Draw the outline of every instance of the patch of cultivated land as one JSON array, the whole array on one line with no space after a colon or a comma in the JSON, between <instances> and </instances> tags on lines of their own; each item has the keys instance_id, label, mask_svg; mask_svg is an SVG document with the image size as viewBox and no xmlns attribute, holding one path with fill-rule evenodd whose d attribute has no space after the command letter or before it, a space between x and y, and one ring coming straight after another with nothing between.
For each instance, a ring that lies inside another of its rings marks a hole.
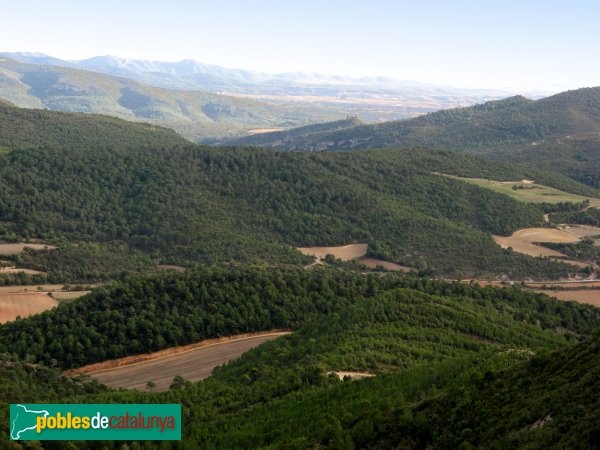
<instances>
[{"instance_id":1,"label":"patch of cultivated land","mask_svg":"<svg viewBox=\"0 0 600 450\"><path fill-rule=\"evenodd\" d=\"M579 238L583 238L593 236L600 236L600 227L593 226L589 225L569 225L561 228L565 231Z\"/></svg>"},{"instance_id":2,"label":"patch of cultivated land","mask_svg":"<svg viewBox=\"0 0 600 450\"><path fill-rule=\"evenodd\" d=\"M600 289L584 289L580 290L559 290L555 291L541 290L536 290L536 291L561 300L569 300L592 305L595 306L600 307Z\"/></svg>"},{"instance_id":3,"label":"patch of cultivated land","mask_svg":"<svg viewBox=\"0 0 600 450\"><path fill-rule=\"evenodd\" d=\"M309 256L313 256L319 259L324 258L328 253L344 261L360 258L366 255L368 248L368 244L351 244L342 246L326 247L301 247L297 249L302 253Z\"/></svg>"},{"instance_id":4,"label":"patch of cultivated land","mask_svg":"<svg viewBox=\"0 0 600 450\"><path fill-rule=\"evenodd\" d=\"M36 243L0 243L0 256L13 256L21 253L25 248L29 248L34 250L55 249L57 248L51 245Z\"/></svg>"},{"instance_id":5,"label":"patch of cultivated land","mask_svg":"<svg viewBox=\"0 0 600 450\"><path fill-rule=\"evenodd\" d=\"M69 301L74 300L90 293L92 291L55 291L57 292L52 292L52 298L53 298L59 301Z\"/></svg>"},{"instance_id":6,"label":"patch of cultivated land","mask_svg":"<svg viewBox=\"0 0 600 450\"><path fill-rule=\"evenodd\" d=\"M386 261L381 260L372 258L364 258L360 260L360 262L370 268L374 269L380 266L389 271L401 271L407 273L411 271L411 267L403 266L397 264Z\"/></svg>"},{"instance_id":7,"label":"patch of cultivated land","mask_svg":"<svg viewBox=\"0 0 600 450\"><path fill-rule=\"evenodd\" d=\"M161 270L170 271L181 272L185 272L186 268L182 266L166 264L161 264L157 267Z\"/></svg>"},{"instance_id":8,"label":"patch of cultivated land","mask_svg":"<svg viewBox=\"0 0 600 450\"><path fill-rule=\"evenodd\" d=\"M536 203L555 203L566 202L579 203L589 199L591 207L600 207L600 199L573 194L547 186L536 183L530 180L512 181L499 181L477 178L467 178L445 175L455 179L461 180L481 187L487 188L512 197L523 202Z\"/></svg>"},{"instance_id":9,"label":"patch of cultivated land","mask_svg":"<svg viewBox=\"0 0 600 450\"><path fill-rule=\"evenodd\" d=\"M553 289L556 287L566 289L591 288L595 287L600 288L600 280L579 280L577 281L572 281L550 282L528 282L526 287L541 289Z\"/></svg>"},{"instance_id":10,"label":"patch of cultivated land","mask_svg":"<svg viewBox=\"0 0 600 450\"><path fill-rule=\"evenodd\" d=\"M15 320L18 316L25 317L45 311L58 305L58 301L50 297L47 293L37 292L29 293L0 293L0 323L3 323Z\"/></svg>"},{"instance_id":11,"label":"patch of cultivated land","mask_svg":"<svg viewBox=\"0 0 600 450\"><path fill-rule=\"evenodd\" d=\"M19 268L11 267L7 267L5 268L0 268L0 275L10 273L22 273L34 275L41 274L45 273L43 272L31 269Z\"/></svg>"},{"instance_id":12,"label":"patch of cultivated land","mask_svg":"<svg viewBox=\"0 0 600 450\"><path fill-rule=\"evenodd\" d=\"M565 258L567 257L558 251L534 244L539 242L548 243L574 243L581 240L574 235L564 231L552 228L529 228L519 230L507 237L493 235L494 241L504 248L512 247L513 251L526 254L532 256L543 256Z\"/></svg>"},{"instance_id":13,"label":"patch of cultivated land","mask_svg":"<svg viewBox=\"0 0 600 450\"><path fill-rule=\"evenodd\" d=\"M150 354L134 356L92 365L69 371L73 373L82 372L89 373L100 382L114 388L126 388L144 390L149 381L155 382L154 391L167 391L175 376L179 375L190 381L198 381L208 377L215 367L237 358L250 349L268 341L289 333L289 331L272 331L263 333L241 335L225 338L213 339L186 346L173 348Z\"/></svg>"}]
</instances>

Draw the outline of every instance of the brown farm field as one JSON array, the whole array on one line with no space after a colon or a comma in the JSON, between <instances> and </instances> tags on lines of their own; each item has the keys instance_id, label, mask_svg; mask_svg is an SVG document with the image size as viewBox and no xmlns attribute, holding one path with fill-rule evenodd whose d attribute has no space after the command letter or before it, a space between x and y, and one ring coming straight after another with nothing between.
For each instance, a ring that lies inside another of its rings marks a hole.
<instances>
[{"instance_id":1,"label":"brown farm field","mask_svg":"<svg viewBox=\"0 0 600 450\"><path fill-rule=\"evenodd\" d=\"M567 289L590 288L600 288L600 280L579 280L577 281L572 281L550 282L528 282L526 286L530 288L541 289L551 289L558 288Z\"/></svg>"},{"instance_id":2,"label":"brown farm field","mask_svg":"<svg viewBox=\"0 0 600 450\"><path fill-rule=\"evenodd\" d=\"M12 267L7 267L5 268L0 268L0 275L10 273L22 273L34 275L41 274L45 273L43 272L31 269L20 268Z\"/></svg>"},{"instance_id":3,"label":"brown farm field","mask_svg":"<svg viewBox=\"0 0 600 450\"><path fill-rule=\"evenodd\" d=\"M536 292L543 293L551 297L555 297L560 300L568 301L569 300L592 305L600 308L600 289L582 289L580 290L559 290L555 291L543 290L536 290Z\"/></svg>"},{"instance_id":4,"label":"brown farm field","mask_svg":"<svg viewBox=\"0 0 600 450\"><path fill-rule=\"evenodd\" d=\"M403 266L397 264L382 260L371 258L364 258L360 260L361 263L370 268L374 269L380 266L389 271L401 271L407 273L411 271L411 267Z\"/></svg>"},{"instance_id":5,"label":"brown farm field","mask_svg":"<svg viewBox=\"0 0 600 450\"><path fill-rule=\"evenodd\" d=\"M532 256L565 257L565 255L557 251L535 244L536 242L557 243L571 243L578 242L580 239L572 234L562 230L551 228L529 228L519 230L507 237L493 235L494 241L504 248L512 247L513 251L526 254Z\"/></svg>"},{"instance_id":6,"label":"brown farm field","mask_svg":"<svg viewBox=\"0 0 600 450\"><path fill-rule=\"evenodd\" d=\"M53 298L59 301L70 301L81 297L91 292L92 291L56 291L51 294Z\"/></svg>"},{"instance_id":7,"label":"brown farm field","mask_svg":"<svg viewBox=\"0 0 600 450\"><path fill-rule=\"evenodd\" d=\"M368 244L364 243L365 244L351 244L342 246L324 247L299 247L298 250L305 255L316 257L318 259L324 258L328 254L330 254L341 260L348 261L354 259L360 258L366 255L368 248Z\"/></svg>"},{"instance_id":8,"label":"brown farm field","mask_svg":"<svg viewBox=\"0 0 600 450\"><path fill-rule=\"evenodd\" d=\"M49 245L38 243L0 243L0 256L13 256L18 254L22 252L26 248L30 248L34 250L55 249L57 247Z\"/></svg>"},{"instance_id":9,"label":"brown farm field","mask_svg":"<svg viewBox=\"0 0 600 450\"><path fill-rule=\"evenodd\" d=\"M262 333L240 335L224 338L206 340L191 345L167 349L162 351L149 354L133 356L91 365L70 371L70 373L84 372L91 375L100 382L114 388L125 388L143 390L149 381L153 381L156 385L153 390L158 391L168 390L175 376L179 375L190 381L198 381L208 377L215 367L237 358L250 349L265 342L290 333L289 331L271 331Z\"/></svg>"},{"instance_id":10,"label":"brown farm field","mask_svg":"<svg viewBox=\"0 0 600 450\"><path fill-rule=\"evenodd\" d=\"M33 292L29 293L0 293L0 324L14 320L19 316L24 317L42 312L52 308L58 305L58 301L50 297L47 293L39 292Z\"/></svg>"},{"instance_id":11,"label":"brown farm field","mask_svg":"<svg viewBox=\"0 0 600 450\"><path fill-rule=\"evenodd\" d=\"M593 236L600 236L600 227L593 226L587 225L569 225L561 229L579 238L583 238Z\"/></svg>"}]
</instances>

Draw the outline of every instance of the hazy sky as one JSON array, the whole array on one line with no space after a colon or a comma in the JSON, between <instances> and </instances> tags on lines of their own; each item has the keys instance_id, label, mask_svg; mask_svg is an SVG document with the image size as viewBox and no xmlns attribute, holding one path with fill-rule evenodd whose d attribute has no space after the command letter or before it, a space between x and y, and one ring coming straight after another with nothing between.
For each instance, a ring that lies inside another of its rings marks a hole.
<instances>
[{"instance_id":1,"label":"hazy sky","mask_svg":"<svg viewBox=\"0 0 600 450\"><path fill-rule=\"evenodd\" d=\"M600 1L523 0L433 1L372 0L368 1L308 0L213 0L104 0L100 1L40 0L1 1L0 51L38 51L69 60L109 54L125 57L172 61L190 59L230 67L272 72L305 71L356 76L382 75L400 79L472 87L563 89L600 85Z\"/></svg>"}]
</instances>

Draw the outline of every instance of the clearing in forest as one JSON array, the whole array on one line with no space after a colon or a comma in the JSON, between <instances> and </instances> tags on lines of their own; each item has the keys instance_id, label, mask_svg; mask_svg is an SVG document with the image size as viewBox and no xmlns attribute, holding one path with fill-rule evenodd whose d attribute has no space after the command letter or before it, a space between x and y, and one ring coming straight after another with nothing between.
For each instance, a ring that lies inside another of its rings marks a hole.
<instances>
[{"instance_id":1,"label":"clearing in forest","mask_svg":"<svg viewBox=\"0 0 600 450\"><path fill-rule=\"evenodd\" d=\"M286 331L271 331L269 332L240 335L231 337L205 340L195 344L167 349L149 354L132 356L90 365L70 371L70 373L84 372L90 374L100 382L114 388L146 389L148 381L152 381L155 385L152 389L156 391L168 390L175 376L179 375L190 381L198 381L208 377L215 367L237 358L250 349L267 341L290 333Z\"/></svg>"},{"instance_id":2,"label":"clearing in forest","mask_svg":"<svg viewBox=\"0 0 600 450\"><path fill-rule=\"evenodd\" d=\"M19 316L24 318L30 315L37 314L52 308L58 305L58 301L52 298L46 293L42 292L20 293L12 293L2 292L0 295L0 323L3 323L15 320Z\"/></svg>"},{"instance_id":3,"label":"clearing in forest","mask_svg":"<svg viewBox=\"0 0 600 450\"><path fill-rule=\"evenodd\" d=\"M49 245L38 243L0 243L0 256L13 256L21 253L25 248L29 248L34 250L55 249L57 247Z\"/></svg>"},{"instance_id":4,"label":"clearing in forest","mask_svg":"<svg viewBox=\"0 0 600 450\"><path fill-rule=\"evenodd\" d=\"M385 270L398 272L401 271L407 273L413 270L409 267L400 265L390 262L373 258L364 258L359 261L366 266L373 269L377 268L379 266L383 267Z\"/></svg>"},{"instance_id":5,"label":"clearing in forest","mask_svg":"<svg viewBox=\"0 0 600 450\"><path fill-rule=\"evenodd\" d=\"M579 303L589 304L600 308L600 289L582 289L580 290L559 290L555 291L541 290L536 290L536 292L543 293L551 297L555 297L560 300L571 301L575 301Z\"/></svg>"},{"instance_id":6,"label":"clearing in forest","mask_svg":"<svg viewBox=\"0 0 600 450\"><path fill-rule=\"evenodd\" d=\"M360 258L366 255L368 248L368 244L364 243L365 244L351 244L342 246L322 247L299 247L298 250L302 253L309 256L313 256L319 259L323 259L328 253L344 261Z\"/></svg>"},{"instance_id":7,"label":"clearing in forest","mask_svg":"<svg viewBox=\"0 0 600 450\"><path fill-rule=\"evenodd\" d=\"M512 247L513 251L526 254L532 256L543 256L565 258L565 255L555 250L544 247L534 243L574 243L581 240L568 232L552 228L525 228L517 231L510 236L493 236L494 241L504 248Z\"/></svg>"},{"instance_id":8,"label":"clearing in forest","mask_svg":"<svg viewBox=\"0 0 600 450\"><path fill-rule=\"evenodd\" d=\"M600 208L600 199L573 194L554 188L536 183L530 180L512 181L501 181L479 178L467 178L448 175L443 175L485 188L487 188L514 198L517 200L530 203L558 203L563 202L580 203L586 200L590 200L590 206Z\"/></svg>"}]
</instances>

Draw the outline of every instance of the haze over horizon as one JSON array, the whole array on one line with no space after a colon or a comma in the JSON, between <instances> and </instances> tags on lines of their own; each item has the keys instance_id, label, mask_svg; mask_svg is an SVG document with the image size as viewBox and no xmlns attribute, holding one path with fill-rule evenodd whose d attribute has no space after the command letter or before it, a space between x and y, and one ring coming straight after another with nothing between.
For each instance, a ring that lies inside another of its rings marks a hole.
<instances>
[{"instance_id":1,"label":"haze over horizon","mask_svg":"<svg viewBox=\"0 0 600 450\"><path fill-rule=\"evenodd\" d=\"M512 0L485 5L478 2L464 0L450 4L437 0L412 5L384 0L375 3L307 0L301 4L288 4L269 0L253 3L231 0L215 3L175 0L167 11L160 2L135 0L124 3L111 0L93 5L67 0L49 3L35 0L5 5L5 21L2 32L2 52L39 52L63 59L82 59L102 55L157 61L175 61L189 59L225 67L272 73L305 72L356 77L379 76L432 84L462 87L503 89L515 92L533 89L550 92L600 85L600 62L593 56L600 40L595 22L600 6L590 1L533 1L525 3Z\"/></svg>"}]
</instances>

